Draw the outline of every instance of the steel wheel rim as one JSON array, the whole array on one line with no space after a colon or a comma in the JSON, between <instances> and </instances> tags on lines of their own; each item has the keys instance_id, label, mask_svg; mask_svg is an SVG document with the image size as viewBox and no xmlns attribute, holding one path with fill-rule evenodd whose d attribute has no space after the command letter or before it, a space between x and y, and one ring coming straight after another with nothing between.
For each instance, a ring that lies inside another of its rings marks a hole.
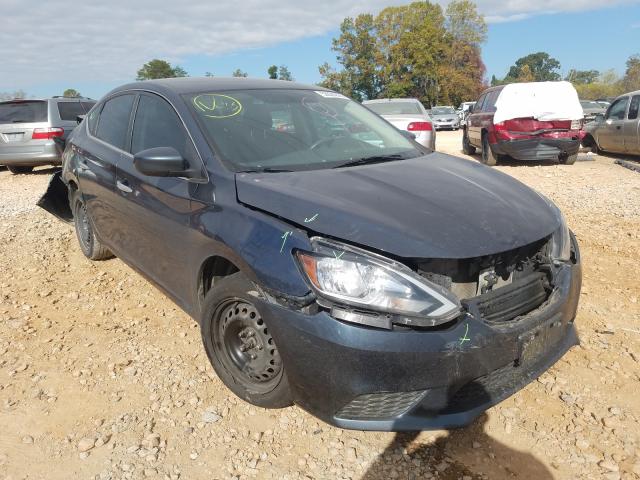
<instances>
[{"instance_id":1,"label":"steel wheel rim","mask_svg":"<svg viewBox=\"0 0 640 480\"><path fill-rule=\"evenodd\" d=\"M91 230L87 213L85 205L80 202L76 211L77 216L77 220L75 223L76 227L77 235L82 246L85 251L89 251L91 243Z\"/></svg>"},{"instance_id":2,"label":"steel wheel rim","mask_svg":"<svg viewBox=\"0 0 640 480\"><path fill-rule=\"evenodd\" d=\"M256 307L250 303L240 299L230 299L219 306L216 311L215 323L217 327L214 331L212 340L220 359L236 380L250 390L260 393L270 392L280 382L283 372L282 363L274 342L263 320Z\"/></svg>"}]
</instances>

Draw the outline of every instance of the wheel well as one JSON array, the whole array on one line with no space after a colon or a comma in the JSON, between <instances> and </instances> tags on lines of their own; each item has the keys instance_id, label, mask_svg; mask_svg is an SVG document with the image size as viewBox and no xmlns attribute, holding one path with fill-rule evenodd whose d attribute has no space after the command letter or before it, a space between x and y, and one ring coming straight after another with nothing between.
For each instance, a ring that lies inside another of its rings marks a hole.
<instances>
[{"instance_id":1,"label":"wheel well","mask_svg":"<svg viewBox=\"0 0 640 480\"><path fill-rule=\"evenodd\" d=\"M582 140L581 144L585 147L591 147L595 146L595 140L591 133L587 133Z\"/></svg>"},{"instance_id":2,"label":"wheel well","mask_svg":"<svg viewBox=\"0 0 640 480\"><path fill-rule=\"evenodd\" d=\"M239 269L235 264L224 257L220 256L213 256L206 259L201 268L200 271L198 290L200 300L201 302L218 279L231 275L239 271Z\"/></svg>"}]
</instances>

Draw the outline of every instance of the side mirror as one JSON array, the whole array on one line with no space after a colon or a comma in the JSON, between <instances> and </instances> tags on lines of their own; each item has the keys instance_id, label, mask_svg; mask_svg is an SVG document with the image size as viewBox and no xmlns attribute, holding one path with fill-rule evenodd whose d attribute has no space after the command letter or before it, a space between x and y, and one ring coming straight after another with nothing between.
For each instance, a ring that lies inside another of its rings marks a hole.
<instances>
[{"instance_id":1,"label":"side mirror","mask_svg":"<svg viewBox=\"0 0 640 480\"><path fill-rule=\"evenodd\" d=\"M86 116L87 115L78 115L76 118L77 124L79 124L83 121Z\"/></svg>"},{"instance_id":2,"label":"side mirror","mask_svg":"<svg viewBox=\"0 0 640 480\"><path fill-rule=\"evenodd\" d=\"M141 151L134 155L133 163L136 169L141 173L148 176L163 177L188 177L192 172L188 170L187 163L177 150L172 147L156 147Z\"/></svg>"}]
</instances>

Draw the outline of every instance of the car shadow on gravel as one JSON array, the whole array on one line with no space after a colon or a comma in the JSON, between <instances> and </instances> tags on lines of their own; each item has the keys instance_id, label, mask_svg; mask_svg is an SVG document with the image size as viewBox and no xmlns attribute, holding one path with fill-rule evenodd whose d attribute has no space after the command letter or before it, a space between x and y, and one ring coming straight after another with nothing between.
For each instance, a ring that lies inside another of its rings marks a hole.
<instances>
[{"instance_id":1,"label":"car shadow on gravel","mask_svg":"<svg viewBox=\"0 0 640 480\"><path fill-rule=\"evenodd\" d=\"M541 480L553 480L553 476L549 469L531 454L515 450L489 436L484 430L488 417L485 412L473 423L467 427L450 431L446 437L441 437L431 444L413 444L421 432L409 432L397 433L393 440L379 456L361 478L361 480L386 480L390 478L413 480L432 477L424 472L432 472L439 480L486 479L497 480L519 478ZM469 466L459 459L473 457L477 466ZM489 463L493 464L489 468L485 468Z\"/></svg>"}]
</instances>

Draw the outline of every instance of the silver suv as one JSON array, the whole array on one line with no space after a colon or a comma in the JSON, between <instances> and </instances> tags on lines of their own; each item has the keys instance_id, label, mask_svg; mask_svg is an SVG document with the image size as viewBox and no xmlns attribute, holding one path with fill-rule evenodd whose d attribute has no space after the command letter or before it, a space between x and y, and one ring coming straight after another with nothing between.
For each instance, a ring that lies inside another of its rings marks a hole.
<instances>
[{"instance_id":1,"label":"silver suv","mask_svg":"<svg viewBox=\"0 0 640 480\"><path fill-rule=\"evenodd\" d=\"M76 98L54 97L50 99L35 100L31 99L18 99L4 102L0 102L0 165L5 165L13 173L28 173L36 166L43 165L57 165L61 163L60 154L54 141L56 137L65 140L77 124L77 116L86 114L95 104L95 100L84 98Z\"/></svg>"}]
</instances>

